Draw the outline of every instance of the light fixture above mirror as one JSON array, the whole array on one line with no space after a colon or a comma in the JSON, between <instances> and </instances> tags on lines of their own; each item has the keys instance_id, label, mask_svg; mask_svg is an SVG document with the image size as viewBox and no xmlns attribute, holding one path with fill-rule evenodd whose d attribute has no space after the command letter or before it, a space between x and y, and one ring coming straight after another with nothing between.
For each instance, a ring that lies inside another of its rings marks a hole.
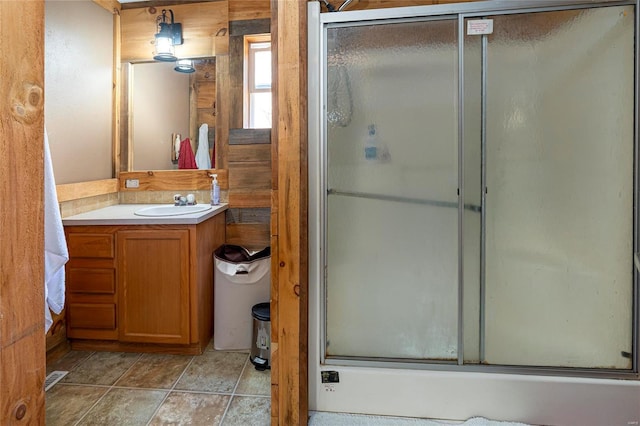
<instances>
[{"instance_id":1,"label":"light fixture above mirror","mask_svg":"<svg viewBox=\"0 0 640 426\"><path fill-rule=\"evenodd\" d=\"M155 37L155 54L153 58L155 60L169 62L176 61L175 50L174 46L183 44L182 25L174 22L174 15L172 10L163 9L161 14L156 19L158 26L158 31ZM170 15L170 23L167 15L168 11Z\"/></svg>"},{"instance_id":2,"label":"light fixture above mirror","mask_svg":"<svg viewBox=\"0 0 640 426\"><path fill-rule=\"evenodd\" d=\"M176 65L174 68L175 71L183 73L194 73L195 71L193 60L189 59L179 59L181 60L177 60Z\"/></svg>"}]
</instances>

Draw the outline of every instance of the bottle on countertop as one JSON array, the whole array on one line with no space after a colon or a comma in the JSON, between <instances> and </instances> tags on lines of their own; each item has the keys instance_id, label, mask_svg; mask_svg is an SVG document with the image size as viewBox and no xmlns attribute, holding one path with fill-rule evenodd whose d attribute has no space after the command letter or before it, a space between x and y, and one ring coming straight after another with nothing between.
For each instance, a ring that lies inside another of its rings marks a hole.
<instances>
[{"instance_id":1,"label":"bottle on countertop","mask_svg":"<svg viewBox=\"0 0 640 426\"><path fill-rule=\"evenodd\" d=\"M217 174L213 174L211 175L213 178L211 192L211 205L219 205L220 203L220 188L217 179Z\"/></svg>"}]
</instances>

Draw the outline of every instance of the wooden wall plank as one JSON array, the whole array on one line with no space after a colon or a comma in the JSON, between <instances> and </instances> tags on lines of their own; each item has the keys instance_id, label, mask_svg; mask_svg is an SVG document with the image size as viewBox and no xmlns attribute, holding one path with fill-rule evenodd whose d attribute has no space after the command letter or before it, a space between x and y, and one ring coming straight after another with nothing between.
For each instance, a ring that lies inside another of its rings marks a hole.
<instances>
[{"instance_id":1,"label":"wooden wall plank","mask_svg":"<svg viewBox=\"0 0 640 426\"><path fill-rule=\"evenodd\" d=\"M226 212L226 224L237 223L253 223L270 224L270 208L266 207L261 208L229 208Z\"/></svg>"},{"instance_id":2,"label":"wooden wall plank","mask_svg":"<svg viewBox=\"0 0 640 426\"><path fill-rule=\"evenodd\" d=\"M207 169L197 170L174 170L121 172L119 179L119 191L142 191L165 190L182 190L186 189L201 190L211 189L211 179L210 174L216 173L221 189L228 189L228 174L227 170L213 169ZM139 188L125 188L126 179L139 179Z\"/></svg>"},{"instance_id":3,"label":"wooden wall plank","mask_svg":"<svg viewBox=\"0 0 640 426\"><path fill-rule=\"evenodd\" d=\"M132 98L130 95L130 84L132 73L132 65L129 63L122 63L120 66L120 88L119 109L120 113L119 117L120 121L119 128L119 149L114 145L114 158L119 172L127 171L132 168L132 154L133 148L129 143L129 135L133 135L133 120L129 120L129 115L132 110Z\"/></svg>"},{"instance_id":4,"label":"wooden wall plank","mask_svg":"<svg viewBox=\"0 0 640 426\"><path fill-rule=\"evenodd\" d=\"M204 109L212 109L214 104L216 100L216 84L215 79L211 81L202 81L198 82L197 87L197 92L196 107Z\"/></svg>"},{"instance_id":5,"label":"wooden wall plank","mask_svg":"<svg viewBox=\"0 0 640 426\"><path fill-rule=\"evenodd\" d=\"M277 53L277 86L274 95L277 105L274 115L274 125L277 129L278 205L277 210L278 234L275 242L277 246L277 316L278 402L278 425L306 425L308 415L307 318L308 314L307 239L307 89L306 76L307 2L290 2L282 0L272 3L272 14L277 21L276 47Z\"/></svg>"},{"instance_id":6,"label":"wooden wall plank","mask_svg":"<svg viewBox=\"0 0 640 426\"><path fill-rule=\"evenodd\" d=\"M278 127L276 121L278 110L278 99L279 85L278 80L279 58L277 45L278 33L279 35L278 27L277 4L278 0L271 0L271 7L272 11L271 18L271 46L272 68L272 118L271 141L272 154L271 158L272 162L272 189L277 191L278 187ZM273 202L272 209L273 211Z\"/></svg>"},{"instance_id":7,"label":"wooden wall plank","mask_svg":"<svg viewBox=\"0 0 640 426\"><path fill-rule=\"evenodd\" d=\"M121 23L119 2L113 0L109 0L109 3L114 3L118 5L113 8L113 74L112 121L112 140L114 160L112 164L112 176L117 177L120 170L121 158L120 160L121 150L121 114L120 110L121 102L122 83L121 60Z\"/></svg>"},{"instance_id":8,"label":"wooden wall plank","mask_svg":"<svg viewBox=\"0 0 640 426\"><path fill-rule=\"evenodd\" d=\"M228 29L227 27L219 29L214 38L215 52L216 56L224 55L228 55L229 51L229 40Z\"/></svg>"},{"instance_id":9,"label":"wooden wall plank","mask_svg":"<svg viewBox=\"0 0 640 426\"><path fill-rule=\"evenodd\" d=\"M219 0L149 0L145 1L138 1L126 3L121 3L121 8L124 9L145 8L148 7L171 7L177 3L183 4L196 3L200 3L204 1L221 1Z\"/></svg>"},{"instance_id":10,"label":"wooden wall plank","mask_svg":"<svg viewBox=\"0 0 640 426\"><path fill-rule=\"evenodd\" d=\"M228 174L229 180L229 187L232 192L236 188L240 188L243 190L248 190L263 189L267 190L271 188L271 161L266 162L255 162L237 163L229 164Z\"/></svg>"},{"instance_id":11,"label":"wooden wall plank","mask_svg":"<svg viewBox=\"0 0 640 426\"><path fill-rule=\"evenodd\" d=\"M232 128L229 132L229 145L254 144L267 144L271 143L271 129L254 129Z\"/></svg>"},{"instance_id":12,"label":"wooden wall plank","mask_svg":"<svg viewBox=\"0 0 640 426\"><path fill-rule=\"evenodd\" d=\"M118 179L109 179L57 185L56 188L58 200L60 203L77 199L96 196L118 192Z\"/></svg>"},{"instance_id":13,"label":"wooden wall plank","mask_svg":"<svg viewBox=\"0 0 640 426\"><path fill-rule=\"evenodd\" d=\"M240 245L252 250L256 250L264 248L270 245L269 224L227 224L226 232L227 234L226 240L228 244Z\"/></svg>"},{"instance_id":14,"label":"wooden wall plank","mask_svg":"<svg viewBox=\"0 0 640 426\"><path fill-rule=\"evenodd\" d=\"M271 425L275 426L279 425L279 411L280 403L279 380L280 375L279 368L280 364L279 357L279 336L280 332L279 321L279 306L278 299L280 282L279 275L279 269L278 202L279 198L278 187L278 128L276 120L278 116L278 98L279 88L277 71L279 66L278 43L278 0L271 0L271 44L272 66L272 130L271 135L272 187L271 210L271 304L271 384Z\"/></svg>"},{"instance_id":15,"label":"wooden wall plank","mask_svg":"<svg viewBox=\"0 0 640 426\"><path fill-rule=\"evenodd\" d=\"M266 34L270 32L270 26L271 24L270 19L267 18L263 19L239 20L230 21L230 36L237 36L255 34Z\"/></svg>"},{"instance_id":16,"label":"wooden wall plank","mask_svg":"<svg viewBox=\"0 0 640 426\"><path fill-rule=\"evenodd\" d=\"M0 247L0 262L2 273L0 284L0 311L3 317L0 326L0 425L43 425L45 416L44 380L45 376L44 285L44 178L43 158L44 134L44 16L45 8L43 0L23 2L0 1L0 136L0 150L7 159L0 168L0 232L2 239Z\"/></svg>"},{"instance_id":17,"label":"wooden wall plank","mask_svg":"<svg viewBox=\"0 0 640 426\"><path fill-rule=\"evenodd\" d=\"M271 146L267 144L257 144L253 145L230 145L229 150L228 161L231 163L246 162L270 162L271 158Z\"/></svg>"},{"instance_id":18,"label":"wooden wall plank","mask_svg":"<svg viewBox=\"0 0 640 426\"><path fill-rule=\"evenodd\" d=\"M229 20L232 21L246 20L270 18L270 0L229 0Z\"/></svg>"},{"instance_id":19,"label":"wooden wall plank","mask_svg":"<svg viewBox=\"0 0 640 426\"><path fill-rule=\"evenodd\" d=\"M278 332L279 328L278 315L272 314L278 312L279 268L278 251L278 197L279 195L277 190L271 190L271 222L270 220L271 229L272 261L271 268L271 308L272 344L278 342ZM273 371L277 371L278 365L274 362L272 356L272 364L276 364L272 368L272 383L277 384L279 375ZM272 399L272 414L273 412L273 407L278 407L277 396L274 402ZM272 352L277 352L276 348L272 346Z\"/></svg>"},{"instance_id":20,"label":"wooden wall plank","mask_svg":"<svg viewBox=\"0 0 640 426\"><path fill-rule=\"evenodd\" d=\"M215 81L215 58L210 59L203 59L196 61L194 65L195 71L194 76L197 82L202 82Z\"/></svg>"},{"instance_id":21,"label":"wooden wall plank","mask_svg":"<svg viewBox=\"0 0 640 426\"><path fill-rule=\"evenodd\" d=\"M229 109L223 106L229 105L229 73L230 65L228 54L216 57L217 104L216 113L216 168L225 170L228 166L227 160L228 154L229 118Z\"/></svg>"},{"instance_id":22,"label":"wooden wall plank","mask_svg":"<svg viewBox=\"0 0 640 426\"><path fill-rule=\"evenodd\" d=\"M229 39L229 81L229 128L243 128L244 104L244 36L231 36Z\"/></svg>"},{"instance_id":23,"label":"wooden wall plank","mask_svg":"<svg viewBox=\"0 0 640 426\"><path fill-rule=\"evenodd\" d=\"M190 127L191 133L196 139L200 128L203 124L207 124L208 128L208 136L209 156L214 159L213 152L215 148L215 124L217 93L215 67L215 58L198 60L194 62L195 73L191 75L190 82L190 93L193 93L193 98L190 98Z\"/></svg>"},{"instance_id":24,"label":"wooden wall plank","mask_svg":"<svg viewBox=\"0 0 640 426\"><path fill-rule=\"evenodd\" d=\"M225 29L225 35L228 31L228 2L224 1L207 2L187 4L176 4L169 6L174 13L175 22L182 23L184 44L176 47L176 56L181 57L205 57L216 56L217 43L215 39L220 36L219 32ZM161 14L162 7L147 7L141 8L126 9L121 11L122 47L121 55L123 61L149 61L153 56L155 35L157 31L156 17Z\"/></svg>"},{"instance_id":25,"label":"wooden wall plank","mask_svg":"<svg viewBox=\"0 0 640 426\"><path fill-rule=\"evenodd\" d=\"M110 12L119 12L122 8L120 3L116 0L93 0L93 2L102 7Z\"/></svg>"},{"instance_id":26,"label":"wooden wall plank","mask_svg":"<svg viewBox=\"0 0 640 426\"><path fill-rule=\"evenodd\" d=\"M229 207L236 208L257 208L270 207L271 197L270 189L253 189L249 190L238 190L230 191L228 197Z\"/></svg>"},{"instance_id":27,"label":"wooden wall plank","mask_svg":"<svg viewBox=\"0 0 640 426\"><path fill-rule=\"evenodd\" d=\"M201 125L205 123L209 126L209 133L210 139L215 134L216 122L216 114L215 109L201 109L197 111L197 122Z\"/></svg>"}]
</instances>

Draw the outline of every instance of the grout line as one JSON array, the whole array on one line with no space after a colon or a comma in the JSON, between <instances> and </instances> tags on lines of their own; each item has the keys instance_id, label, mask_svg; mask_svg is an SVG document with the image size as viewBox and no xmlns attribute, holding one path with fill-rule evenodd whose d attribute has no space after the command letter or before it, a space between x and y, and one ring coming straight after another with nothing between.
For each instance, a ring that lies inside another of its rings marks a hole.
<instances>
[{"instance_id":1,"label":"grout line","mask_svg":"<svg viewBox=\"0 0 640 426\"><path fill-rule=\"evenodd\" d=\"M109 385L107 391L90 407L85 412L78 420L74 425L79 425L81 421L85 418L92 409L97 406L114 387L115 383L117 383L127 372L131 370L136 363L141 359L143 354L138 354L138 358L132 363L130 367L125 370L114 382L113 384ZM107 385L102 385L103 387L107 387Z\"/></svg>"},{"instance_id":2,"label":"grout line","mask_svg":"<svg viewBox=\"0 0 640 426\"><path fill-rule=\"evenodd\" d=\"M240 394L236 393L232 395L235 396L243 397L258 398L265 398L269 399L270 397L269 395L265 395L247 394Z\"/></svg>"},{"instance_id":3,"label":"grout line","mask_svg":"<svg viewBox=\"0 0 640 426\"><path fill-rule=\"evenodd\" d=\"M185 374L193 362L196 356L192 356L188 363L185 367L182 372L175 381L172 386L168 391L165 388L164 391L167 391L166 395L158 405L150 417L146 425L148 426L156 415L171 393L174 392L175 388L180 380Z\"/></svg>"},{"instance_id":4,"label":"grout line","mask_svg":"<svg viewBox=\"0 0 640 426\"><path fill-rule=\"evenodd\" d=\"M160 402L150 417L146 424L149 425L169 396L176 391L177 386L180 381L194 362L196 356L192 356L184 368L171 387L162 389L121 386L117 385L118 382L141 362L146 353L138 353L138 357L133 362L111 385L79 383L58 383L54 386L78 386L100 388L105 389L104 393L90 406L73 425L79 425L88 415L114 389L121 389L141 391L157 391L166 392L165 396ZM270 395L256 395L252 394L238 393L239 385L248 368L254 367L250 361L250 353L231 351L224 351L230 353L235 352L244 354L246 357L235 384L230 392L195 390L178 390L185 393L228 396L230 397L222 414L220 420L222 426L232 403L236 396L241 397L248 397L264 399L270 399ZM85 362L103 352L93 352L88 356L69 370L70 372Z\"/></svg>"},{"instance_id":5,"label":"grout line","mask_svg":"<svg viewBox=\"0 0 640 426\"><path fill-rule=\"evenodd\" d=\"M236 394L236 391L241 380L243 376L245 370L249 361L250 354L247 354L247 356L244 364L239 376L234 387L233 392L230 399L229 400L221 418L220 423L221 426L224 425L224 421L231 404Z\"/></svg>"},{"instance_id":6,"label":"grout line","mask_svg":"<svg viewBox=\"0 0 640 426\"><path fill-rule=\"evenodd\" d=\"M110 388L113 386L111 385L92 384L80 383L66 383L58 382L54 387L54 388L59 386L64 387L64 386L75 387L87 387L106 388Z\"/></svg>"}]
</instances>

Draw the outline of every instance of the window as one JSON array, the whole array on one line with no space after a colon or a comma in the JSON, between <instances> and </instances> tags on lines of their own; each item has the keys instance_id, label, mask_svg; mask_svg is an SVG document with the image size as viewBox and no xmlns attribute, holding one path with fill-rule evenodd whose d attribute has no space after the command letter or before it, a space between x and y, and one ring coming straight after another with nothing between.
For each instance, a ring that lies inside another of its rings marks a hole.
<instances>
[{"instance_id":1,"label":"window","mask_svg":"<svg viewBox=\"0 0 640 426\"><path fill-rule=\"evenodd\" d=\"M252 128L271 128L272 113L271 80L271 45L269 36L253 36L245 38L245 112L244 117L245 127Z\"/></svg>"}]
</instances>

